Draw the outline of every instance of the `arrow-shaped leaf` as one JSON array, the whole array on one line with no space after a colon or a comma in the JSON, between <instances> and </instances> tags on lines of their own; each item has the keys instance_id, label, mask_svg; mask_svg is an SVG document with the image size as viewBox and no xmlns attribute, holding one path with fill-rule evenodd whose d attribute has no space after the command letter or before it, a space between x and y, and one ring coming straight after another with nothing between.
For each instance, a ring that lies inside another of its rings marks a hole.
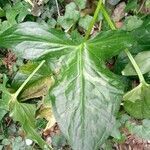
<instances>
[{"instance_id":1,"label":"arrow-shaped leaf","mask_svg":"<svg viewBox=\"0 0 150 150\"><path fill-rule=\"evenodd\" d=\"M131 47L134 41L130 33L122 31L113 31L103 32L93 39L85 42L81 41L76 43L68 36L55 30L49 29L47 27L34 23L29 22L21 24L10 29L0 35L0 46L9 47L13 48L17 55L20 57L28 59L40 59L44 58L52 69L58 67L60 72L56 76L56 83L51 92L51 97L56 118L62 131L72 146L73 149L78 150L80 149L85 150L97 150L98 148L111 133L115 123L115 115L119 108L123 92L123 87L118 77L109 71L104 64L105 59L109 58L118 54L119 52L127 47Z\"/></svg>"}]
</instances>

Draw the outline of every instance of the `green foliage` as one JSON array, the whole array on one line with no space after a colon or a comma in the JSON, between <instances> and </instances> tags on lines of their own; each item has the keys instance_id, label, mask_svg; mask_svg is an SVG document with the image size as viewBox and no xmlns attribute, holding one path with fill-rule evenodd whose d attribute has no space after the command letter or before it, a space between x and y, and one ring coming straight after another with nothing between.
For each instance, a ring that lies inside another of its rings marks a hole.
<instances>
[{"instance_id":1,"label":"green foliage","mask_svg":"<svg viewBox=\"0 0 150 150\"><path fill-rule=\"evenodd\" d=\"M47 67L45 63L32 78L27 84L19 96L19 98L22 102L23 101L35 98L41 97L46 95L50 87L53 85L54 81L51 77L51 72L48 67ZM26 64L21 66L19 70L15 76L12 82L12 88L17 90L29 76L39 64L38 62L29 62Z\"/></svg>"},{"instance_id":2,"label":"green foliage","mask_svg":"<svg viewBox=\"0 0 150 150\"><path fill-rule=\"evenodd\" d=\"M135 118L139 119L143 119L145 118L149 119L150 117L150 108L149 110L150 102L149 94L150 92L150 85L146 84L146 85L141 83L141 84L137 86L137 87L125 94L123 98L125 102L124 103L124 107L127 112L132 116Z\"/></svg>"},{"instance_id":3,"label":"green foliage","mask_svg":"<svg viewBox=\"0 0 150 150\"><path fill-rule=\"evenodd\" d=\"M12 94L8 91L6 87L7 79L5 75L4 74L3 84L0 85L0 90L1 90L3 94L2 93L2 98L0 102L0 108L7 110L5 111L10 111L10 115L12 116L14 120L20 122L23 128L29 137L33 139L36 143L38 143L41 148L43 149L45 148L47 144L46 143L40 136L36 131L35 125L36 119L35 121L35 116L36 108L34 104L28 104L19 102L17 98L21 91L24 87L30 78L37 72L44 62L42 61L30 75L23 83L16 92Z\"/></svg>"},{"instance_id":4,"label":"green foliage","mask_svg":"<svg viewBox=\"0 0 150 150\"><path fill-rule=\"evenodd\" d=\"M147 0L145 4L146 8L148 8L149 10L150 6L150 0Z\"/></svg>"},{"instance_id":5,"label":"green foliage","mask_svg":"<svg viewBox=\"0 0 150 150\"><path fill-rule=\"evenodd\" d=\"M24 130L27 134L28 137L32 139L37 143L38 143L41 148L44 149L46 147L48 147L46 143L40 136L37 132L35 126L35 115L36 107L32 104L19 103L17 100L15 103L10 103L12 111L11 109L11 115L14 119L15 121L19 121L21 124Z\"/></svg>"},{"instance_id":6,"label":"green foliage","mask_svg":"<svg viewBox=\"0 0 150 150\"><path fill-rule=\"evenodd\" d=\"M7 20L3 21L1 19L0 28L0 32L2 32L9 28L10 27L14 25L23 21L28 14L30 14L29 10L27 9L29 9L29 5L27 3L23 2L19 2L14 5L8 4L2 9L1 7L1 13L0 17L1 17L5 16Z\"/></svg>"},{"instance_id":7,"label":"green foliage","mask_svg":"<svg viewBox=\"0 0 150 150\"><path fill-rule=\"evenodd\" d=\"M85 14L83 15L81 11L77 8L79 7L80 9L85 8L86 1L84 1L76 0L74 4L74 2L72 2L67 5L66 4L65 12L64 16L58 16L58 17L57 21L60 26L61 24L61 27L67 31L71 29L72 28L74 28L77 24L85 30L87 30L91 21L92 21L93 17L87 14Z\"/></svg>"},{"instance_id":8,"label":"green foliage","mask_svg":"<svg viewBox=\"0 0 150 150\"><path fill-rule=\"evenodd\" d=\"M82 148L83 149L97 149L98 144L102 144L107 137L111 134L111 130L114 128L115 122L115 113L118 111L123 90L121 82L116 75L112 74L109 70L104 67L104 60L116 55L123 49L132 45L135 41L132 33L128 33L123 31L113 31L103 32L91 40L84 42L82 40L76 43L64 34L53 29L48 30L48 27L29 22L27 23L19 24L2 33L0 37L0 44L5 47L12 47L17 55L22 58L29 59L46 59L52 69L58 64L61 64L58 77L56 74L56 83L51 92L51 98L53 102L53 108L60 127L67 139L74 149ZM89 125L89 120L93 121ZM76 125L78 126L78 130L76 130ZM76 140L80 138L80 142ZM75 90L77 94L74 94ZM112 107L114 109L108 109ZM96 138L95 135L99 135ZM93 99L91 104L91 99ZM99 126L99 128L95 127ZM91 135L89 139L89 135Z\"/></svg>"},{"instance_id":9,"label":"green foliage","mask_svg":"<svg viewBox=\"0 0 150 150\"><path fill-rule=\"evenodd\" d=\"M143 120L141 125L137 125L136 123L132 123L128 121L126 124L126 126L132 134L134 134L139 137L145 140L149 140L150 138L150 120L146 119Z\"/></svg>"},{"instance_id":10,"label":"green foliage","mask_svg":"<svg viewBox=\"0 0 150 150\"><path fill-rule=\"evenodd\" d=\"M88 1L84 0L75 0L75 2L80 9L84 9L86 6L86 2Z\"/></svg>"},{"instance_id":11,"label":"green foliage","mask_svg":"<svg viewBox=\"0 0 150 150\"><path fill-rule=\"evenodd\" d=\"M127 2L126 10L127 12L132 11L137 12L138 6L139 8L138 1L139 0L135 0L133 1L134 0L129 0L128 4Z\"/></svg>"},{"instance_id":12,"label":"green foliage","mask_svg":"<svg viewBox=\"0 0 150 150\"><path fill-rule=\"evenodd\" d=\"M63 33L58 32L55 30L51 30L47 31L47 28L38 24L29 22L30 23L25 23L9 29L9 34L12 36L12 41L9 35L10 44L8 43L6 44L13 47L16 53L19 56L23 58L34 59L41 58L50 59L51 64L49 65L54 66L58 61L61 61L60 69L61 73L56 79L57 83L51 92L52 98L54 102L53 107L55 111L56 117L60 123L61 130L62 130L68 140L75 149L79 147L86 150L88 145L88 149L98 148L91 143L91 139L96 143L101 144L109 135L115 123L115 119L114 115L118 110L120 103L122 92L123 94L121 83L118 79L118 77L114 75L107 69L100 65L99 61L103 64L105 59L113 56L119 53L121 49L127 47L126 40L128 40L129 47L130 46L129 42L133 42L130 39L130 35L125 32L121 31L117 32L106 32L100 34L95 38L84 43L80 42L81 43L75 43L64 35ZM71 137L75 132L76 124L80 124L79 130L77 131L78 135L78 139L82 140L81 144L76 139L77 135ZM5 34L8 30L1 35L1 45L4 46L2 41L7 39L8 34ZM89 140L88 135L93 133L93 129L97 126L101 127L96 129L94 134ZM89 124L89 120L95 117L99 119L94 119L92 124ZM117 41L118 44L110 46L112 44L112 40ZM68 126L73 126L68 134ZM20 51L20 47L18 50L18 46L22 46L22 54ZM82 143L90 143L85 147L82 144ZM63 117L60 112L65 112L65 116ZM119 35L124 36L120 41ZM31 28L39 31L35 33ZM113 106L113 110L106 109ZM102 128L105 132L105 137L102 132ZM35 53L31 52L34 45L34 52ZM76 95L73 95L74 91L77 91ZM91 99L95 100L91 103L89 102ZM109 130L104 129L108 125ZM100 136L104 136L102 140L100 140ZM97 137L93 136L96 134L100 135ZM99 56L99 49L102 52ZM75 115L76 109L79 109ZM86 132L82 133L83 130L84 132L86 127ZM94 70L98 70L96 74ZM76 90L80 87L80 91ZM105 119L101 119L105 115ZM75 120L72 119L73 114ZM18 30L16 35L15 30ZM99 108L99 113L96 112ZM86 118L83 121L82 117ZM69 110L70 106L72 111ZM105 97L101 96L105 94ZM68 104L65 106L62 104ZM86 126L90 126L87 129ZM25 40L26 44L24 45ZM98 48L101 46L101 49ZM62 86L64 91L63 93ZM84 95L81 94L84 92ZM26 31L24 34L24 30ZM72 95L71 97L68 95ZM30 41L35 40L32 42Z\"/></svg>"},{"instance_id":13,"label":"green foliage","mask_svg":"<svg viewBox=\"0 0 150 150\"><path fill-rule=\"evenodd\" d=\"M80 18L79 22L79 26L83 28L84 29L88 30L89 25L93 18L93 17L89 15L85 15L87 16Z\"/></svg>"},{"instance_id":14,"label":"green foliage","mask_svg":"<svg viewBox=\"0 0 150 150\"><path fill-rule=\"evenodd\" d=\"M61 135L56 135L52 137L52 144L54 148L54 150L60 149L62 147L66 145L66 140L63 134L59 134Z\"/></svg>"},{"instance_id":15,"label":"green foliage","mask_svg":"<svg viewBox=\"0 0 150 150\"><path fill-rule=\"evenodd\" d=\"M143 75L144 74L150 72L150 51L143 51L145 52L141 52L136 55L135 58L134 58L140 69ZM137 75L137 74L131 63L128 63L122 72L122 74L126 76L130 76Z\"/></svg>"},{"instance_id":16,"label":"green foliage","mask_svg":"<svg viewBox=\"0 0 150 150\"><path fill-rule=\"evenodd\" d=\"M63 135L52 138L52 143L56 149L60 148L66 144L66 139L73 149L92 150L97 150L100 145L105 148L111 149L112 143L108 141L108 145L106 139L110 136L114 137L117 142L121 141L125 138L118 129L131 117L126 116L119 120L116 119L120 106L123 105L125 111L135 118L141 119L145 118L149 119L150 113L149 108L150 104L149 99L150 86L146 82L142 74L149 73L149 66L148 59L150 44L149 46L150 26L149 21L144 21L135 15L126 17L122 30L114 30L116 29L100 0L93 17L87 14L83 15L80 10L85 9L86 1L77 0L66 5L64 16L58 15L61 7L57 8L58 14L57 27L62 27L67 33L71 33L70 35L52 28L56 26L56 17L52 18L56 11L48 6L54 2L44 1L40 7L38 3L33 2L32 11L32 19L42 23L29 22L21 23L28 14L25 2L13 2L14 6L10 4L6 7L1 6L0 15L8 19L1 22L7 26L2 28L0 35L0 46L4 48L11 48L18 58L29 62L22 65L16 73L12 82L8 90L8 79L4 74L3 82L0 86L2 93L0 104L0 120L9 111L13 119L21 124L28 137L38 144L43 149L51 149L37 132L35 114L39 113L40 109L37 110L35 103L32 99L43 98L43 100L51 101L55 116ZM124 91L124 86L121 77L115 74L105 65L107 60L112 59L119 54L124 50L131 62L129 63L123 53L122 57L123 63L118 61L117 71L122 69L125 64L128 64L123 71L123 75L129 76L138 75L140 83L137 87L128 92L123 97ZM93 26L99 15L99 9L101 9L103 16L109 25L114 31L102 31L94 37L88 39ZM125 11L137 12L137 1L129 1ZM84 39L75 29L79 26L88 31ZM143 121L139 131L140 135L144 136L143 132L148 121ZM136 53L135 60L128 49ZM120 1L108 1L112 5L116 4ZM132 133L134 127L130 125ZM13 90L17 92L12 94ZM121 103L122 98L125 100ZM44 102L40 102L44 106ZM138 53L142 50L144 52ZM9 26L6 25L8 22Z\"/></svg>"},{"instance_id":17,"label":"green foliage","mask_svg":"<svg viewBox=\"0 0 150 150\"><path fill-rule=\"evenodd\" d=\"M8 139L4 138L0 139L2 140L0 147L0 150L3 150L3 148L8 147L11 145L12 145L12 149L18 150L22 149L23 150L28 150L32 149L32 147L27 145L26 146L25 140L22 139L22 137L18 136L17 137Z\"/></svg>"},{"instance_id":18,"label":"green foliage","mask_svg":"<svg viewBox=\"0 0 150 150\"><path fill-rule=\"evenodd\" d=\"M8 111L2 108L0 108L0 121L1 121L7 112ZM1 101L1 100L0 99L0 101Z\"/></svg>"},{"instance_id":19,"label":"green foliage","mask_svg":"<svg viewBox=\"0 0 150 150\"><path fill-rule=\"evenodd\" d=\"M136 16L128 16L130 17L126 17L125 22L124 20L123 30L130 31L134 30L135 29L140 27L143 23L143 21Z\"/></svg>"},{"instance_id":20,"label":"green foliage","mask_svg":"<svg viewBox=\"0 0 150 150\"><path fill-rule=\"evenodd\" d=\"M74 24L75 26L75 24L78 20L80 16L80 15L79 11L76 10L77 8L75 3L72 2L66 6L65 15L63 16L59 16L58 19L58 23L66 30L70 29Z\"/></svg>"}]
</instances>

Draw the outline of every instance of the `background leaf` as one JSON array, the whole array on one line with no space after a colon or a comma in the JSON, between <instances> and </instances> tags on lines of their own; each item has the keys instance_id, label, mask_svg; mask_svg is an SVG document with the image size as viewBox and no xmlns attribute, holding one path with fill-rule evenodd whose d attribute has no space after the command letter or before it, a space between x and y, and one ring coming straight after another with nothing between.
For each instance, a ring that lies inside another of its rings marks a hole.
<instances>
[{"instance_id":1,"label":"background leaf","mask_svg":"<svg viewBox=\"0 0 150 150\"><path fill-rule=\"evenodd\" d=\"M80 14L78 10L77 11L77 7L75 3L73 2L72 2L67 5L66 6L65 11L65 15L63 16L59 16L57 22L58 20L58 24L59 24L66 30L70 29L78 20L80 16Z\"/></svg>"},{"instance_id":2,"label":"background leaf","mask_svg":"<svg viewBox=\"0 0 150 150\"><path fill-rule=\"evenodd\" d=\"M123 98L124 100L124 107L127 112L132 116L135 118L140 119L149 119L150 117L150 100L149 96L150 90L150 85L143 85L141 82L141 84L137 86L137 87L130 91L125 94Z\"/></svg>"},{"instance_id":3,"label":"background leaf","mask_svg":"<svg viewBox=\"0 0 150 150\"><path fill-rule=\"evenodd\" d=\"M84 9L86 6L86 2L88 1L84 0L75 0L75 2L80 9Z\"/></svg>"},{"instance_id":4,"label":"background leaf","mask_svg":"<svg viewBox=\"0 0 150 150\"><path fill-rule=\"evenodd\" d=\"M35 106L30 104L20 103L17 101L14 102L16 103L11 103L12 108L11 113L11 114L13 117L15 121L19 121L21 124L23 128L27 134L27 136L30 136L28 137L32 139L37 143L38 143L41 148L44 149L47 144L46 143L40 136L36 131L35 124L35 114L36 108Z\"/></svg>"},{"instance_id":5,"label":"background leaf","mask_svg":"<svg viewBox=\"0 0 150 150\"><path fill-rule=\"evenodd\" d=\"M120 0L108 0L108 2L112 5L116 5Z\"/></svg>"},{"instance_id":6,"label":"background leaf","mask_svg":"<svg viewBox=\"0 0 150 150\"><path fill-rule=\"evenodd\" d=\"M150 51L143 51L145 52L141 52L137 54L134 58L140 69L143 75L144 74L150 72ZM122 72L123 75L128 76L137 75L137 74L133 67L131 63L128 63Z\"/></svg>"},{"instance_id":7,"label":"background leaf","mask_svg":"<svg viewBox=\"0 0 150 150\"><path fill-rule=\"evenodd\" d=\"M81 18L80 18L79 22L79 26L80 26L86 30L88 30L88 27L93 18L92 16L88 15L85 16Z\"/></svg>"},{"instance_id":8,"label":"background leaf","mask_svg":"<svg viewBox=\"0 0 150 150\"><path fill-rule=\"evenodd\" d=\"M128 18L127 16L124 22L124 24L122 28L122 29L127 31L131 31L135 29L140 27L143 23L143 21L139 18L136 16L129 16Z\"/></svg>"},{"instance_id":9,"label":"background leaf","mask_svg":"<svg viewBox=\"0 0 150 150\"><path fill-rule=\"evenodd\" d=\"M126 126L132 134L134 134L139 137L143 139L144 140L150 140L150 120L146 119L143 120L141 125L137 125L136 123L132 123L128 121L126 124Z\"/></svg>"}]
</instances>

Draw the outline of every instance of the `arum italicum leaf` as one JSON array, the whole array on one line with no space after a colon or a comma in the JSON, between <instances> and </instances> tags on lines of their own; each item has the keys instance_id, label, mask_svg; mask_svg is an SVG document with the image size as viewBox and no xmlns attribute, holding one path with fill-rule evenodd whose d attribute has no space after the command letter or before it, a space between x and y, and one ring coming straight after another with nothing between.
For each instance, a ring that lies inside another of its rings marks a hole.
<instances>
[{"instance_id":1,"label":"arum italicum leaf","mask_svg":"<svg viewBox=\"0 0 150 150\"><path fill-rule=\"evenodd\" d=\"M73 149L78 150L80 149L85 150L97 150L107 137L110 135L115 123L115 115L119 108L123 92L123 87L121 82L118 77L109 71L104 64L105 59L109 58L118 54L122 50L133 45L134 41L129 33L122 31L113 31L103 32L91 40L85 42L81 41L76 43L71 38L60 32L32 22L27 22L13 27L0 35L0 46L12 48L17 55L19 57L27 59L45 59L53 71L55 67L59 68L59 74L55 75L56 81L55 85L51 91L51 97L54 113L60 127L65 136L71 145Z\"/></svg>"},{"instance_id":2,"label":"arum italicum leaf","mask_svg":"<svg viewBox=\"0 0 150 150\"><path fill-rule=\"evenodd\" d=\"M140 83L137 87L125 94L123 98L124 98L124 107L127 112L132 116L138 119L147 119L145 118L149 119L150 117L150 95L149 97L150 91L150 85L146 84L144 84Z\"/></svg>"},{"instance_id":3,"label":"arum italicum leaf","mask_svg":"<svg viewBox=\"0 0 150 150\"><path fill-rule=\"evenodd\" d=\"M35 105L32 104L20 103L17 100L16 102L12 104L11 102L10 105L12 105L11 115L15 121L19 121L28 137L35 141L35 142L39 144L39 146L43 149L47 146L46 142L42 139L38 133L37 134L35 123L36 122L35 117L36 108Z\"/></svg>"}]
</instances>

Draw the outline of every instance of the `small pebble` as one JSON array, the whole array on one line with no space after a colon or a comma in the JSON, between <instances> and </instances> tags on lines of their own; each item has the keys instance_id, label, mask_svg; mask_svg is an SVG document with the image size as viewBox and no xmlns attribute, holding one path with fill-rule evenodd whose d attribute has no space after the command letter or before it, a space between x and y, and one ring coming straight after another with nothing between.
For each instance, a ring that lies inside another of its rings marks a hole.
<instances>
[{"instance_id":1,"label":"small pebble","mask_svg":"<svg viewBox=\"0 0 150 150\"><path fill-rule=\"evenodd\" d=\"M29 139L27 139L25 140L26 144L27 145L29 146L32 145L33 141Z\"/></svg>"}]
</instances>

